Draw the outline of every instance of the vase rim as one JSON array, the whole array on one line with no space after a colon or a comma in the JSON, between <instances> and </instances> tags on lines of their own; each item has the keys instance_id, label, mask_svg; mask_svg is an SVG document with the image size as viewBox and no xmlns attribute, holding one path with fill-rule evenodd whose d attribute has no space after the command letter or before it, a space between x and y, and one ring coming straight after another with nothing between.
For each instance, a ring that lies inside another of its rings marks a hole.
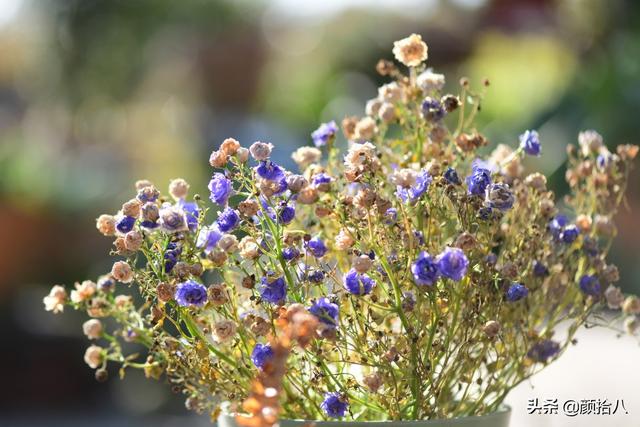
<instances>
[{"instance_id":1,"label":"vase rim","mask_svg":"<svg viewBox=\"0 0 640 427\"><path fill-rule=\"evenodd\" d=\"M280 421L291 421L305 423L313 423L318 426L323 426L325 423L333 425L337 422L348 424L349 423L367 424L376 425L380 424L391 423L409 426L414 425L424 426L426 423L433 422L433 423L445 421L455 422L469 419L480 420L502 417L511 413L512 407L506 404L501 404L495 411L482 415L475 416L471 415L450 418L419 420L393 420L347 421L316 420L281 418ZM235 417L236 414L221 413L220 417Z\"/></svg>"}]
</instances>

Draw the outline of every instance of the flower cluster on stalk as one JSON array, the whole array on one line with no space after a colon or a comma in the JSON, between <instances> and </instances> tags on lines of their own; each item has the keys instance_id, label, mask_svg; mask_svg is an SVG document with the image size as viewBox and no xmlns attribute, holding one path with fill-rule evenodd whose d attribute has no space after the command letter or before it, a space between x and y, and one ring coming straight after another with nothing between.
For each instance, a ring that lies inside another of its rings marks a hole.
<instances>
[{"instance_id":1,"label":"flower cluster on stalk","mask_svg":"<svg viewBox=\"0 0 640 427\"><path fill-rule=\"evenodd\" d=\"M640 298L624 294L616 285L620 273L605 257L616 229L612 219L624 196L627 177L639 147L624 145L611 152L595 130L580 133L577 146L569 145L566 179L571 190L563 207L556 206L554 193L547 189L545 175L527 170L521 159L542 154L543 135L529 129L507 145L498 145L488 157L482 158L477 150L491 143L474 124L486 85L477 90L466 78L448 93L444 76L425 66L429 48L416 34L395 43L392 51L400 65L382 60L376 68L381 75L393 78L367 104L364 116L323 123L309 137L310 145L291 154L300 170L287 170L273 159L275 144L260 141L245 145L229 137L210 155L209 197L190 196L190 185L182 179L170 181L167 196L148 180L137 181L132 197L117 213L100 215L96 225L100 233L113 239L117 259L109 273L95 281L83 281L69 290L56 284L44 299L45 308L58 314L68 305L91 317L82 327L88 338L97 342L86 350L85 359L100 380L106 379L110 362L142 369L149 378L165 378L186 397L187 408L216 415L227 401L233 410L259 414L267 425L279 414L260 412L263 407L289 418L358 420L422 419L486 413L498 408L507 391L561 354L581 324L597 322L589 315L598 310L612 310L627 318L624 325L631 334L640 326ZM145 357L127 354L122 342L134 342L148 349ZM570 322L569 335L561 338L553 333L559 322ZM283 342L275 339L283 322L290 328ZM301 346L292 347L289 336L294 336Z\"/></svg>"}]
</instances>

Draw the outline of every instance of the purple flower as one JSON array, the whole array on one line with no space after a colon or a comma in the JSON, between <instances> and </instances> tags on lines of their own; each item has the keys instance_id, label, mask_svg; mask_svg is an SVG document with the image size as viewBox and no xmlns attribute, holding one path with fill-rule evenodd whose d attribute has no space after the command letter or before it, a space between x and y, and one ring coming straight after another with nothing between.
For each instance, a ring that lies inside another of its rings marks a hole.
<instances>
[{"instance_id":1,"label":"purple flower","mask_svg":"<svg viewBox=\"0 0 640 427\"><path fill-rule=\"evenodd\" d=\"M295 207L289 205L285 205L281 207L280 208L277 215L278 221L278 223L284 225L289 224L295 217L296 212Z\"/></svg>"},{"instance_id":2,"label":"purple flower","mask_svg":"<svg viewBox=\"0 0 640 427\"><path fill-rule=\"evenodd\" d=\"M564 228L569 222L568 218L564 215L557 215L550 221L548 227L554 238L559 239L560 235Z\"/></svg>"},{"instance_id":3,"label":"purple flower","mask_svg":"<svg viewBox=\"0 0 640 427\"><path fill-rule=\"evenodd\" d=\"M107 275L100 277L97 283L99 289L104 292L111 292L114 290L116 282L115 281L110 275Z\"/></svg>"},{"instance_id":4,"label":"purple flower","mask_svg":"<svg viewBox=\"0 0 640 427\"><path fill-rule=\"evenodd\" d=\"M485 262L490 266L495 266L497 262L498 258L496 254L492 253L489 253L485 258Z\"/></svg>"},{"instance_id":5,"label":"purple flower","mask_svg":"<svg viewBox=\"0 0 640 427\"><path fill-rule=\"evenodd\" d=\"M178 284L174 295L175 299L179 305L184 307L189 306L196 306L201 307L207 302L207 290L203 285L192 280L190 280Z\"/></svg>"},{"instance_id":6,"label":"purple flower","mask_svg":"<svg viewBox=\"0 0 640 427\"><path fill-rule=\"evenodd\" d=\"M261 279L261 283L257 287L261 297L263 300L273 304L280 304L284 302L286 297L287 287L285 280L281 277L276 278L270 281L266 276Z\"/></svg>"},{"instance_id":7,"label":"purple flower","mask_svg":"<svg viewBox=\"0 0 640 427\"><path fill-rule=\"evenodd\" d=\"M535 156L539 156L541 153L541 144L540 144L538 132L534 130L526 130L519 138L521 146L528 155Z\"/></svg>"},{"instance_id":8,"label":"purple flower","mask_svg":"<svg viewBox=\"0 0 640 427\"><path fill-rule=\"evenodd\" d=\"M318 284L323 282L325 275L323 271L318 269L313 269L306 274L306 277L310 282Z\"/></svg>"},{"instance_id":9,"label":"purple flower","mask_svg":"<svg viewBox=\"0 0 640 427\"><path fill-rule=\"evenodd\" d=\"M515 302L524 298L528 295L528 290L523 284L519 283L512 283L505 294L507 301Z\"/></svg>"},{"instance_id":10,"label":"purple flower","mask_svg":"<svg viewBox=\"0 0 640 427\"><path fill-rule=\"evenodd\" d=\"M388 208L385 213L384 216L384 223L387 225L394 225L397 221L397 209L393 208Z\"/></svg>"},{"instance_id":11,"label":"purple flower","mask_svg":"<svg viewBox=\"0 0 640 427\"><path fill-rule=\"evenodd\" d=\"M542 277L547 276L549 272L547 268L544 264L539 261L535 260L533 266L533 274L538 277Z\"/></svg>"},{"instance_id":12,"label":"purple flower","mask_svg":"<svg viewBox=\"0 0 640 427\"><path fill-rule=\"evenodd\" d=\"M339 307L335 304L331 302L328 298L322 297L315 302L309 309L309 312L318 318L319 321L328 325L335 327L337 327L338 323L339 311Z\"/></svg>"},{"instance_id":13,"label":"purple flower","mask_svg":"<svg viewBox=\"0 0 640 427\"><path fill-rule=\"evenodd\" d=\"M314 237L305 244L307 248L316 258L320 258L324 256L327 252L327 248L323 241L318 237Z\"/></svg>"},{"instance_id":14,"label":"purple flower","mask_svg":"<svg viewBox=\"0 0 640 427\"><path fill-rule=\"evenodd\" d=\"M446 112L443 107L439 100L427 96L422 104L422 114L426 120L435 121L439 121L445 116Z\"/></svg>"},{"instance_id":15,"label":"purple flower","mask_svg":"<svg viewBox=\"0 0 640 427\"><path fill-rule=\"evenodd\" d=\"M334 120L326 123L322 123L311 135L313 141L316 147L325 146L331 138L335 137L338 130L338 128Z\"/></svg>"},{"instance_id":16,"label":"purple flower","mask_svg":"<svg viewBox=\"0 0 640 427\"><path fill-rule=\"evenodd\" d=\"M116 228L119 232L123 233L127 233L132 230L135 224L136 220L136 218L129 216L123 216L117 220L116 224Z\"/></svg>"},{"instance_id":17,"label":"purple flower","mask_svg":"<svg viewBox=\"0 0 640 427\"><path fill-rule=\"evenodd\" d=\"M279 181L285 178L284 170L280 166L273 162L269 160L262 160L259 164L255 169L257 173L261 178L272 181Z\"/></svg>"},{"instance_id":18,"label":"purple flower","mask_svg":"<svg viewBox=\"0 0 640 427\"><path fill-rule=\"evenodd\" d=\"M300 254L300 251L295 247L287 247L282 250L282 254L283 258L287 261L290 261L297 258Z\"/></svg>"},{"instance_id":19,"label":"purple flower","mask_svg":"<svg viewBox=\"0 0 640 427\"><path fill-rule=\"evenodd\" d=\"M488 185L491 183L491 175L488 169L478 167L473 169L472 174L466 178L466 182L468 189L468 194L480 195L484 194Z\"/></svg>"},{"instance_id":20,"label":"purple flower","mask_svg":"<svg viewBox=\"0 0 640 427\"><path fill-rule=\"evenodd\" d=\"M569 244L574 242L577 238L580 232L576 225L572 224L570 224L564 228L560 234L560 240L561 240L565 243Z\"/></svg>"},{"instance_id":21,"label":"purple flower","mask_svg":"<svg viewBox=\"0 0 640 427\"><path fill-rule=\"evenodd\" d=\"M533 345L532 347L528 352L526 356L533 360L540 363L545 363L549 359L553 357L558 354L560 350L560 346L557 342L550 340L542 340Z\"/></svg>"},{"instance_id":22,"label":"purple flower","mask_svg":"<svg viewBox=\"0 0 640 427\"><path fill-rule=\"evenodd\" d=\"M320 404L321 408L325 413L328 416L332 418L339 418L344 416L346 411L348 407L348 403L341 397L340 393L336 392L332 392L328 393L325 393L323 402Z\"/></svg>"},{"instance_id":23,"label":"purple flower","mask_svg":"<svg viewBox=\"0 0 640 427\"><path fill-rule=\"evenodd\" d=\"M166 273L170 273L177 262L179 257L181 253L181 248L177 246L175 242L169 242L167 245L165 254L164 255L164 269Z\"/></svg>"},{"instance_id":24,"label":"purple flower","mask_svg":"<svg viewBox=\"0 0 640 427\"><path fill-rule=\"evenodd\" d=\"M223 173L215 173L210 181L208 185L210 192L210 197L211 201L219 205L223 206L227 204L228 198L233 194L233 189L231 181L225 177Z\"/></svg>"},{"instance_id":25,"label":"purple flower","mask_svg":"<svg viewBox=\"0 0 640 427\"><path fill-rule=\"evenodd\" d=\"M312 179L312 183L317 186L318 185L325 184L329 184L333 181L332 177L325 173L319 173L314 175Z\"/></svg>"},{"instance_id":26,"label":"purple flower","mask_svg":"<svg viewBox=\"0 0 640 427\"><path fill-rule=\"evenodd\" d=\"M250 356L251 360L256 367L262 370L268 361L269 362L273 357L274 353L272 347L268 344L262 344L258 343L255 346Z\"/></svg>"},{"instance_id":27,"label":"purple flower","mask_svg":"<svg viewBox=\"0 0 640 427\"><path fill-rule=\"evenodd\" d=\"M456 185L460 185L461 181L455 169L451 167L449 167L445 172L443 176L450 184Z\"/></svg>"},{"instance_id":28,"label":"purple flower","mask_svg":"<svg viewBox=\"0 0 640 427\"><path fill-rule=\"evenodd\" d=\"M458 248L447 247L437 258L438 269L443 276L451 279L457 281L461 280L466 273L469 262L462 250Z\"/></svg>"},{"instance_id":29,"label":"purple flower","mask_svg":"<svg viewBox=\"0 0 640 427\"><path fill-rule=\"evenodd\" d=\"M413 275L414 281L417 285L432 285L438 278L440 274L437 263L434 260L426 251L422 251L415 262L411 266L411 271Z\"/></svg>"},{"instance_id":30,"label":"purple flower","mask_svg":"<svg viewBox=\"0 0 640 427\"><path fill-rule=\"evenodd\" d=\"M489 207L498 209L502 211L506 211L512 208L514 201L514 197L508 185L503 183L492 183L487 186L485 192L485 205Z\"/></svg>"},{"instance_id":31,"label":"purple flower","mask_svg":"<svg viewBox=\"0 0 640 427\"><path fill-rule=\"evenodd\" d=\"M583 275L579 281L579 286L582 292L588 295L594 296L598 296L600 294L601 288L598 278L594 275Z\"/></svg>"},{"instance_id":32,"label":"purple flower","mask_svg":"<svg viewBox=\"0 0 640 427\"><path fill-rule=\"evenodd\" d=\"M477 214L480 219L485 221L491 218L493 211L492 207L488 207L484 206L479 209Z\"/></svg>"},{"instance_id":33,"label":"purple flower","mask_svg":"<svg viewBox=\"0 0 640 427\"><path fill-rule=\"evenodd\" d=\"M197 203L193 202L185 202L182 198L176 203L185 213L187 222L187 226L191 231L195 231L198 226L198 221L200 213Z\"/></svg>"},{"instance_id":34,"label":"purple flower","mask_svg":"<svg viewBox=\"0 0 640 427\"><path fill-rule=\"evenodd\" d=\"M219 230L216 225L214 225L207 227L202 227L198 235L196 246L199 248L204 248L205 253L209 253L214 250L218 242L221 238L222 234Z\"/></svg>"},{"instance_id":35,"label":"purple flower","mask_svg":"<svg viewBox=\"0 0 640 427\"><path fill-rule=\"evenodd\" d=\"M375 285L375 280L371 279L367 274L362 274L358 273L355 269L351 269L344 277L344 288L350 293L356 295L366 295L370 293L372 289Z\"/></svg>"},{"instance_id":36,"label":"purple flower","mask_svg":"<svg viewBox=\"0 0 640 427\"><path fill-rule=\"evenodd\" d=\"M415 201L426 192L432 180L431 176L426 169L422 169L418 174L416 178L416 182L408 189L398 185L396 194L405 202L410 201L414 202Z\"/></svg>"},{"instance_id":37,"label":"purple flower","mask_svg":"<svg viewBox=\"0 0 640 427\"><path fill-rule=\"evenodd\" d=\"M186 231L188 229L187 224L187 220L185 211L177 205L172 206L166 206L161 209L159 213L160 217L159 219L159 223L163 230L170 233L182 231Z\"/></svg>"},{"instance_id":38,"label":"purple flower","mask_svg":"<svg viewBox=\"0 0 640 427\"><path fill-rule=\"evenodd\" d=\"M216 220L216 223L220 231L225 233L230 231L237 227L240 220L239 213L235 210L229 207L227 207L221 212Z\"/></svg>"}]
</instances>

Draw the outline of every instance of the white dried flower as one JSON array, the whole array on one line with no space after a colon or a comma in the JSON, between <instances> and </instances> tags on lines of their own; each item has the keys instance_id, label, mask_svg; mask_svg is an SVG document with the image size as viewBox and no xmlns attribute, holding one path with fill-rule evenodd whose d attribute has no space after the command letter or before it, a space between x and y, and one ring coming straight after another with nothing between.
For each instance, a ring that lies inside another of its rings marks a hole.
<instances>
[{"instance_id":1,"label":"white dried flower","mask_svg":"<svg viewBox=\"0 0 640 427\"><path fill-rule=\"evenodd\" d=\"M351 247L355 242L351 234L348 230L343 228L338 234L335 238L335 250L345 250Z\"/></svg>"},{"instance_id":2,"label":"white dried flower","mask_svg":"<svg viewBox=\"0 0 640 427\"><path fill-rule=\"evenodd\" d=\"M257 141L252 144L249 149L251 155L256 161L260 161L267 160L270 156L273 148L273 144Z\"/></svg>"},{"instance_id":3,"label":"white dried flower","mask_svg":"<svg viewBox=\"0 0 640 427\"><path fill-rule=\"evenodd\" d=\"M91 346L87 348L84 356L84 360L87 365L93 369L97 369L101 365L103 358L103 348L95 345L91 345Z\"/></svg>"},{"instance_id":4,"label":"white dried flower","mask_svg":"<svg viewBox=\"0 0 640 427\"><path fill-rule=\"evenodd\" d=\"M393 104L386 102L382 104L379 110L378 116L383 122L388 124L393 122L397 119L395 107Z\"/></svg>"},{"instance_id":5,"label":"white dried flower","mask_svg":"<svg viewBox=\"0 0 640 427\"><path fill-rule=\"evenodd\" d=\"M587 157L592 153L596 153L600 150L603 145L603 138L597 131L593 130L586 130L579 133L578 138L579 145L583 156Z\"/></svg>"},{"instance_id":6,"label":"white dried flower","mask_svg":"<svg viewBox=\"0 0 640 427\"><path fill-rule=\"evenodd\" d=\"M64 304L66 300L67 296L66 290L62 286L58 285L54 285L51 289L48 295L43 298L43 302L45 306L45 311L51 311L56 314L63 312L64 308Z\"/></svg>"},{"instance_id":7,"label":"white dried flower","mask_svg":"<svg viewBox=\"0 0 640 427\"><path fill-rule=\"evenodd\" d=\"M224 234L220 239L217 244L218 248L219 248L225 252L230 253L235 252L238 248L238 241L235 235L231 234Z\"/></svg>"},{"instance_id":8,"label":"white dried flower","mask_svg":"<svg viewBox=\"0 0 640 427\"><path fill-rule=\"evenodd\" d=\"M297 149L291 156L301 170L305 169L308 166L313 163L317 163L321 157L321 152L318 148L305 146Z\"/></svg>"},{"instance_id":9,"label":"white dried flower","mask_svg":"<svg viewBox=\"0 0 640 427\"><path fill-rule=\"evenodd\" d=\"M415 67L419 65L428 58L428 46L423 41L420 35L412 34L408 37L394 42L393 53L396 59L400 62L409 67Z\"/></svg>"},{"instance_id":10,"label":"white dried flower","mask_svg":"<svg viewBox=\"0 0 640 427\"><path fill-rule=\"evenodd\" d=\"M547 181L546 177L542 174L537 172L528 175L524 181L527 186L541 192L546 191L546 187Z\"/></svg>"},{"instance_id":11,"label":"white dried flower","mask_svg":"<svg viewBox=\"0 0 640 427\"><path fill-rule=\"evenodd\" d=\"M76 283L75 286L76 289L71 291L70 297L71 301L75 303L79 303L85 301L89 299L93 296L97 289L97 284L89 280L86 280L81 283Z\"/></svg>"},{"instance_id":12,"label":"white dried flower","mask_svg":"<svg viewBox=\"0 0 640 427\"><path fill-rule=\"evenodd\" d=\"M365 112L367 116L374 117L378 115L379 110L382 105L383 101L379 98L374 98L369 100L368 100L365 107Z\"/></svg>"},{"instance_id":13,"label":"white dried flower","mask_svg":"<svg viewBox=\"0 0 640 427\"><path fill-rule=\"evenodd\" d=\"M640 315L640 298L634 295L627 297L624 301L622 305L622 309L624 314L631 315Z\"/></svg>"},{"instance_id":14,"label":"white dried flower","mask_svg":"<svg viewBox=\"0 0 640 427\"><path fill-rule=\"evenodd\" d=\"M434 73L430 68L417 76L416 83L417 85L423 92L428 93L435 91L440 91L444 88L445 82L445 76L442 74Z\"/></svg>"},{"instance_id":15,"label":"white dried flower","mask_svg":"<svg viewBox=\"0 0 640 427\"><path fill-rule=\"evenodd\" d=\"M90 339L98 339L102 335L103 327L102 322L97 319L90 319L83 323L83 333Z\"/></svg>"},{"instance_id":16,"label":"white dried flower","mask_svg":"<svg viewBox=\"0 0 640 427\"><path fill-rule=\"evenodd\" d=\"M218 343L222 343L227 341L231 339L235 334L237 329L236 323L230 320L225 319L219 321L215 323L213 330L213 337L214 341Z\"/></svg>"},{"instance_id":17,"label":"white dried flower","mask_svg":"<svg viewBox=\"0 0 640 427\"><path fill-rule=\"evenodd\" d=\"M240 143L236 140L233 138L226 138L221 145L219 150L228 156L232 156L236 154L240 147Z\"/></svg>"},{"instance_id":18,"label":"white dried flower","mask_svg":"<svg viewBox=\"0 0 640 427\"><path fill-rule=\"evenodd\" d=\"M169 185L169 192L172 197L177 200L180 199L184 199L187 195L190 187L188 183L183 178L179 178L171 181Z\"/></svg>"},{"instance_id":19,"label":"white dried flower","mask_svg":"<svg viewBox=\"0 0 640 427\"><path fill-rule=\"evenodd\" d=\"M240 251L240 256L245 259L253 259L259 256L259 252L260 248L255 238L251 236L244 236L241 240L238 246Z\"/></svg>"},{"instance_id":20,"label":"white dried flower","mask_svg":"<svg viewBox=\"0 0 640 427\"><path fill-rule=\"evenodd\" d=\"M397 84L399 83L394 82L385 84L378 88L378 97L382 100L393 104L398 102L402 100L404 93L402 87Z\"/></svg>"},{"instance_id":21,"label":"white dried flower","mask_svg":"<svg viewBox=\"0 0 640 427\"><path fill-rule=\"evenodd\" d=\"M118 261L113 264L111 272L111 276L116 280L123 283L128 283L132 282L133 278L133 271L131 267L127 262L123 261Z\"/></svg>"},{"instance_id":22,"label":"white dried flower","mask_svg":"<svg viewBox=\"0 0 640 427\"><path fill-rule=\"evenodd\" d=\"M366 141L370 140L374 137L377 132L377 128L375 120L372 118L367 116L358 121L355 128L355 138L360 141Z\"/></svg>"},{"instance_id":23,"label":"white dried flower","mask_svg":"<svg viewBox=\"0 0 640 427\"><path fill-rule=\"evenodd\" d=\"M116 227L116 222L115 217L111 215L103 214L98 217L96 221L96 227L99 231L101 233L106 236L113 236L116 231L115 225Z\"/></svg>"},{"instance_id":24,"label":"white dried flower","mask_svg":"<svg viewBox=\"0 0 640 427\"><path fill-rule=\"evenodd\" d=\"M625 299L624 295L620 289L621 288L611 285L605 290L604 294L608 307L615 310L620 309Z\"/></svg>"}]
</instances>

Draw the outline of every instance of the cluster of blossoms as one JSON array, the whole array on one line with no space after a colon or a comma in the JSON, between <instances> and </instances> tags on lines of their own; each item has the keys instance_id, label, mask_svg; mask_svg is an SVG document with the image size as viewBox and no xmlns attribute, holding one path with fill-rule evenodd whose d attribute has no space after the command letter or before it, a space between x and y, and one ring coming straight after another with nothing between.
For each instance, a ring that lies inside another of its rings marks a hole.
<instances>
[{"instance_id":1,"label":"cluster of blossoms","mask_svg":"<svg viewBox=\"0 0 640 427\"><path fill-rule=\"evenodd\" d=\"M273 144L257 141L247 148L230 138L211 154L212 177L208 186L210 202L189 196L189 186L182 178L171 181L166 197L148 180L136 183L137 194L114 215L100 215L96 228L114 239L114 253L120 258L106 276L77 284L71 293L56 285L44 300L47 309L58 313L67 304L91 316L83 328L88 338L102 343L89 347L84 358L100 380L105 378L109 361L140 369L153 379L162 376L187 396L187 408L217 414L222 402L232 402L231 411L249 396L253 378L277 373L283 417L313 419L422 419L486 413L496 409L510 390L552 361L571 343L578 326L595 321L592 312L621 313L630 333L640 325L640 299L621 293L617 268L605 258L616 229L611 219L621 201L637 146L620 146L612 154L595 131L581 132L578 147L569 146L568 182L572 191L558 207L543 175L525 172L523 157L542 155L540 136L532 130L523 133L513 147L498 145L488 157L479 158L479 150L490 142L473 126L482 95L463 78L458 95L444 93L445 77L424 66L428 47L417 34L395 43L394 56L410 70L405 74L391 61L379 61L377 72L392 78L366 106L365 117L346 117L340 125L347 147L342 157L339 146L345 143L335 122L324 123L310 136L314 146L301 147L291 155L300 171L288 171L272 160ZM279 321L293 313L308 317L304 346L273 347ZM139 343L149 349L144 360L123 353L122 341ZM113 317L119 326L108 333L100 318ZM559 323L567 324L566 333L553 333Z\"/></svg>"}]
</instances>

